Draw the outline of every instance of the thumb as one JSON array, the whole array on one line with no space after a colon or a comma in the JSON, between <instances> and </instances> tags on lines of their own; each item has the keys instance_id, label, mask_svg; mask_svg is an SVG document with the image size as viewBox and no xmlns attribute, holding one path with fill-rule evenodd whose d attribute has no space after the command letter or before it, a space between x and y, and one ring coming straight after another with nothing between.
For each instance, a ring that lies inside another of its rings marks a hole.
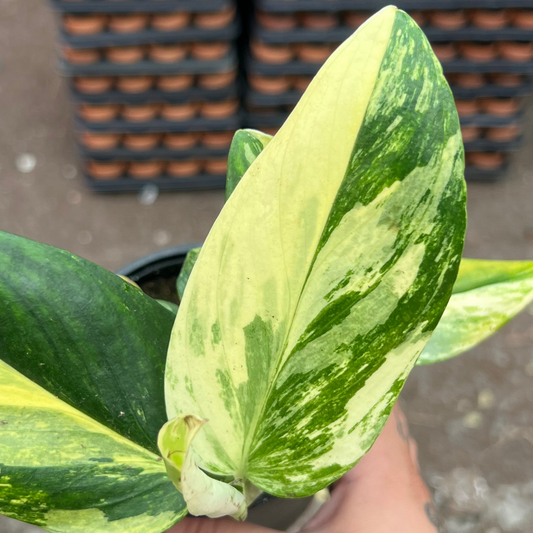
<instances>
[{"instance_id":1,"label":"thumb","mask_svg":"<svg viewBox=\"0 0 533 533\"><path fill-rule=\"evenodd\" d=\"M239 522L226 518L216 520L204 518L186 518L170 529L167 533L277 533L271 529L247 523Z\"/></svg>"}]
</instances>

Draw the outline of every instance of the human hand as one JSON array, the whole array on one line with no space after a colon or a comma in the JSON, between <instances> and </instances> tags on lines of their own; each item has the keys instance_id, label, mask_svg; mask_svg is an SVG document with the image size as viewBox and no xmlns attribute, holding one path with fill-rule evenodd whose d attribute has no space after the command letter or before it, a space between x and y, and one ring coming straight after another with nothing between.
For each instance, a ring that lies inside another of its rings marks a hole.
<instances>
[{"instance_id":1,"label":"human hand","mask_svg":"<svg viewBox=\"0 0 533 533\"><path fill-rule=\"evenodd\" d=\"M400 533L437 533L442 531L438 525L432 505L430 495L419 473L416 444L409 434L407 422L400 408L396 406L383 431L372 448L351 471L346 474L334 485L331 498L301 531L308 533ZM189 519L184 520L172 528L168 533L274 533L274 530L250 524L237 522L231 519Z\"/></svg>"}]
</instances>

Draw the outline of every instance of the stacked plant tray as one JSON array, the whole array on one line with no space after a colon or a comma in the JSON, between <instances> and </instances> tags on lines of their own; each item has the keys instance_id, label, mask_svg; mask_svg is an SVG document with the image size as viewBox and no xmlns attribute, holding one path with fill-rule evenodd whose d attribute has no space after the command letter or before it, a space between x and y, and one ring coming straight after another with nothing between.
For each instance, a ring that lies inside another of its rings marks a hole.
<instances>
[{"instance_id":1,"label":"stacked plant tray","mask_svg":"<svg viewBox=\"0 0 533 533\"><path fill-rule=\"evenodd\" d=\"M471 180L496 180L503 175L508 163L508 154L520 147L523 125L523 100L531 91L533 71L533 0L399 0L396 4L410 13L425 32L442 64L455 97L462 125L466 152L467 168L466 177ZM321 65L339 44L376 11L389 3L375 0L257 0L255 14L252 23L249 55L247 60L246 125L273 133L280 127Z\"/></svg>"},{"instance_id":2,"label":"stacked plant tray","mask_svg":"<svg viewBox=\"0 0 533 533\"><path fill-rule=\"evenodd\" d=\"M69 77L75 110L75 128L89 186L94 190L103 192L136 191L151 183L161 190L185 190L224 187L227 154L234 131L242 125L237 82L237 58L235 42L240 30L234 0L76 0L51 0L60 14L61 56L60 61L64 74Z\"/></svg>"}]
</instances>

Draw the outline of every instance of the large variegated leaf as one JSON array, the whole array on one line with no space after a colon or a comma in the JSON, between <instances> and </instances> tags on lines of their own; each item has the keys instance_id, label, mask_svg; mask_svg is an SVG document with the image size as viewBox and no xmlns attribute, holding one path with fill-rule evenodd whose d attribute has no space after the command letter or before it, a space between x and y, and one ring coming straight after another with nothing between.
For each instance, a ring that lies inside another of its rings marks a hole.
<instances>
[{"instance_id":1,"label":"large variegated leaf","mask_svg":"<svg viewBox=\"0 0 533 533\"><path fill-rule=\"evenodd\" d=\"M164 465L160 458L86 416L55 397L0 361L0 514L37 525L52 533L158 533L165 531L186 514L184 501L167 476Z\"/></svg>"},{"instance_id":2,"label":"large variegated leaf","mask_svg":"<svg viewBox=\"0 0 533 533\"><path fill-rule=\"evenodd\" d=\"M522 310L533 300L533 262L525 261L494 261L463 259L453 293L443 316L431 339L426 346L417 363L421 365L434 363L448 359L469 350L487 338Z\"/></svg>"},{"instance_id":3,"label":"large variegated leaf","mask_svg":"<svg viewBox=\"0 0 533 533\"><path fill-rule=\"evenodd\" d=\"M174 314L144 294L137 288L107 270L64 251L0 231L0 358L27 377L64 401L129 439L153 451L157 451L157 433L167 420L164 401L164 371L167 351Z\"/></svg>"},{"instance_id":4,"label":"large variegated leaf","mask_svg":"<svg viewBox=\"0 0 533 533\"><path fill-rule=\"evenodd\" d=\"M228 157L228 168L226 184L226 201L227 201L248 169L272 138L272 136L256 130L248 129L244 129L236 132L233 138ZM183 266L179 274L177 281L177 291L181 300L190 275L198 257L201 248L194 248L188 252Z\"/></svg>"},{"instance_id":5,"label":"large variegated leaf","mask_svg":"<svg viewBox=\"0 0 533 533\"><path fill-rule=\"evenodd\" d=\"M382 427L406 379L446 307L459 266L465 227L464 158L458 119L449 87L423 33L406 14L389 6L367 22L330 57L279 132L259 155L227 202L208 237L194 269L173 330L166 371L166 399L169 418L190 413L209 420L192 444L199 465L214 474L235 476L278 496L304 496L314 493L342 475L369 449Z\"/></svg>"}]
</instances>

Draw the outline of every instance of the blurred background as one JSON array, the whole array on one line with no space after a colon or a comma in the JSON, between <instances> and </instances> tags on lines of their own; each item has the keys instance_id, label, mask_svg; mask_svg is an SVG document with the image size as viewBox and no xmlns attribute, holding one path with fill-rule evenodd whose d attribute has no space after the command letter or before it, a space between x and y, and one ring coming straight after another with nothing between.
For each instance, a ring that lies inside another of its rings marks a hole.
<instances>
[{"instance_id":1,"label":"blurred background","mask_svg":"<svg viewBox=\"0 0 533 533\"><path fill-rule=\"evenodd\" d=\"M234 129L248 125L274 134L330 52L383 3L357 0L263 0L236 2L232 0L56 0L0 0L0 229L63 248L114 271L145 255L174 246L203 241L224 202L225 158ZM532 532L533 517L533 311L533 306L468 355L431 367L414 369L400 399L419 445L421 467L449 533ZM467 153L468 205L469 218L465 256L489 259L533 259L533 113L529 96L533 71L533 1L483 0L407 0L396 4L407 9L426 32L443 66L457 101ZM9 533L40 530L0 517L0 530ZM285 529L290 520L282 513L270 518L272 526Z\"/></svg>"}]
</instances>

